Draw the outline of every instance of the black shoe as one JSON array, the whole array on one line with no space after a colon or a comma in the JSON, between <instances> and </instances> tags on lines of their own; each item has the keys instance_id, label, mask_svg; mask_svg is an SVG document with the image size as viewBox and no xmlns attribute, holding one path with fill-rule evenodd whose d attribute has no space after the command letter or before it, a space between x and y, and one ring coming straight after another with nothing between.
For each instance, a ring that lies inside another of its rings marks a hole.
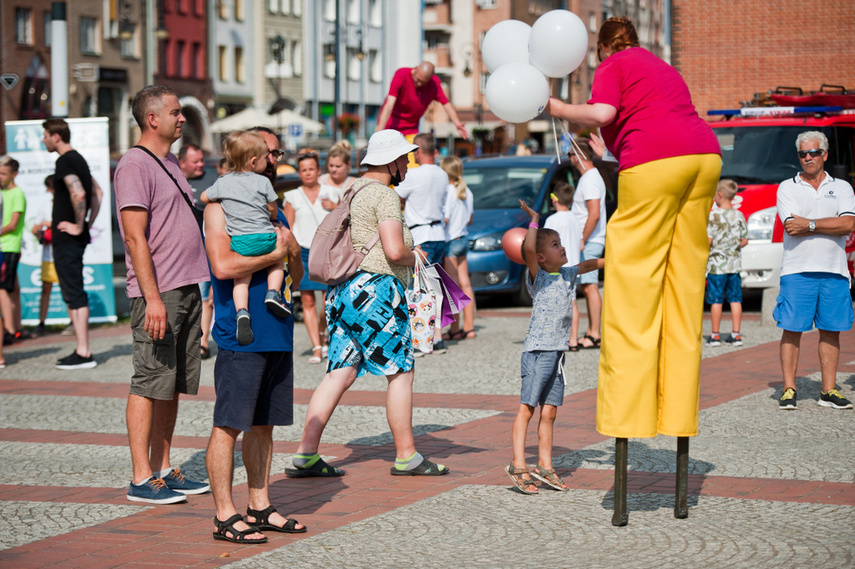
<instances>
[{"instance_id":1,"label":"black shoe","mask_svg":"<svg viewBox=\"0 0 855 569\"><path fill-rule=\"evenodd\" d=\"M36 337L40 337L44 335L46 332L46 327L44 323L40 323L33 331L33 333Z\"/></svg>"},{"instance_id":2,"label":"black shoe","mask_svg":"<svg viewBox=\"0 0 855 569\"><path fill-rule=\"evenodd\" d=\"M84 369L90 369L96 367L97 363L91 356L87 357L80 356L76 351L68 356L57 361L56 368L65 370Z\"/></svg>"},{"instance_id":3,"label":"black shoe","mask_svg":"<svg viewBox=\"0 0 855 569\"><path fill-rule=\"evenodd\" d=\"M7 331L4 332L3 342L3 346L7 346L11 345L15 343L15 336Z\"/></svg>"},{"instance_id":4,"label":"black shoe","mask_svg":"<svg viewBox=\"0 0 855 569\"><path fill-rule=\"evenodd\" d=\"M836 409L849 409L853 408L852 402L842 396L835 387L826 393L821 393L818 403L820 406L829 407Z\"/></svg>"},{"instance_id":5,"label":"black shoe","mask_svg":"<svg viewBox=\"0 0 855 569\"><path fill-rule=\"evenodd\" d=\"M245 309L239 309L237 312L236 338L239 344L243 346L251 344L254 339L253 332L251 326L251 321L249 312Z\"/></svg>"},{"instance_id":6,"label":"black shoe","mask_svg":"<svg viewBox=\"0 0 855 569\"><path fill-rule=\"evenodd\" d=\"M797 399L796 390L792 388L786 388L783 393L779 401L779 410L793 410L797 409Z\"/></svg>"}]
</instances>

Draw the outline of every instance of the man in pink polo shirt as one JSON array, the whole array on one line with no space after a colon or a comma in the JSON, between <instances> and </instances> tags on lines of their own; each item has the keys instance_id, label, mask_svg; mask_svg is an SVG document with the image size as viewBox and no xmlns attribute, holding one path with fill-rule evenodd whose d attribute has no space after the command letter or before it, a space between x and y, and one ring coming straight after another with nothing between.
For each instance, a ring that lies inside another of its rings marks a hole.
<instances>
[{"instance_id":1,"label":"man in pink polo shirt","mask_svg":"<svg viewBox=\"0 0 855 569\"><path fill-rule=\"evenodd\" d=\"M426 61L413 68L401 68L396 71L391 82L389 93L381 109L375 132L385 129L395 129L404 134L408 142L412 142L419 129L419 123L431 102L438 101L444 108L462 138L467 139L468 135L464 125L459 119L455 110L447 98L440 84L439 78L434 76L434 65Z\"/></svg>"}]
</instances>

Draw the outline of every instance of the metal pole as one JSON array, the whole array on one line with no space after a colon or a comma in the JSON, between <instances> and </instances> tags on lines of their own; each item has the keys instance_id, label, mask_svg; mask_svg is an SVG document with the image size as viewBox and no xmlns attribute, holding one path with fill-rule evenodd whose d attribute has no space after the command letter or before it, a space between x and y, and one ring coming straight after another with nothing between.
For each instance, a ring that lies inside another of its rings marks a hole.
<instances>
[{"instance_id":1,"label":"metal pole","mask_svg":"<svg viewBox=\"0 0 855 569\"><path fill-rule=\"evenodd\" d=\"M52 2L51 9L51 44L52 48L51 67L51 112L53 117L68 117L68 55L67 50L68 42L67 35L66 2Z\"/></svg>"},{"instance_id":2,"label":"metal pole","mask_svg":"<svg viewBox=\"0 0 855 569\"><path fill-rule=\"evenodd\" d=\"M676 487L674 516L679 519L684 519L688 517L688 506L687 502L688 490L688 484L689 446L689 437L677 437Z\"/></svg>"},{"instance_id":3,"label":"metal pole","mask_svg":"<svg viewBox=\"0 0 855 569\"><path fill-rule=\"evenodd\" d=\"M615 438L615 471L614 494L614 512L612 520L612 525L617 526L626 526L628 522L627 505L627 452L628 442L626 438Z\"/></svg>"},{"instance_id":4,"label":"metal pole","mask_svg":"<svg viewBox=\"0 0 855 569\"><path fill-rule=\"evenodd\" d=\"M336 141L339 137L339 131L338 118L341 114L340 86L341 84L341 59L340 55L341 41L340 8L341 0L335 0L335 74L335 83L333 129L333 140Z\"/></svg>"}]
</instances>

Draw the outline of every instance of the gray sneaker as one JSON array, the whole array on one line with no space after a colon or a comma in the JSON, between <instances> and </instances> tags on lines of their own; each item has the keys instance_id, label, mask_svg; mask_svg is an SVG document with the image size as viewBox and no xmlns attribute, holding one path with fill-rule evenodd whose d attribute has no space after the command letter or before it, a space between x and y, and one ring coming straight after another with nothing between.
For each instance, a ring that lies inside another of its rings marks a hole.
<instances>
[{"instance_id":1,"label":"gray sneaker","mask_svg":"<svg viewBox=\"0 0 855 569\"><path fill-rule=\"evenodd\" d=\"M275 290L268 290L266 294L264 302L268 310L277 317L284 318L291 316L291 311L286 304L283 303L280 292Z\"/></svg>"}]
</instances>

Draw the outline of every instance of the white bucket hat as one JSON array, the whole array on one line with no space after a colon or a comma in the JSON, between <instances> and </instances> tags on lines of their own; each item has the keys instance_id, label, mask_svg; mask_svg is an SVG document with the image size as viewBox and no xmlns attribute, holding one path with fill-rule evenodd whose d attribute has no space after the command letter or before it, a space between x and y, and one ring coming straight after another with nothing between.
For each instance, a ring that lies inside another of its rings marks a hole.
<instances>
[{"instance_id":1,"label":"white bucket hat","mask_svg":"<svg viewBox=\"0 0 855 569\"><path fill-rule=\"evenodd\" d=\"M414 151L419 147L414 144L408 143L404 136L398 131L393 129L386 129L374 133L370 138L368 144L366 154L361 163L363 165L372 165L379 166L390 164L400 157Z\"/></svg>"}]
</instances>

